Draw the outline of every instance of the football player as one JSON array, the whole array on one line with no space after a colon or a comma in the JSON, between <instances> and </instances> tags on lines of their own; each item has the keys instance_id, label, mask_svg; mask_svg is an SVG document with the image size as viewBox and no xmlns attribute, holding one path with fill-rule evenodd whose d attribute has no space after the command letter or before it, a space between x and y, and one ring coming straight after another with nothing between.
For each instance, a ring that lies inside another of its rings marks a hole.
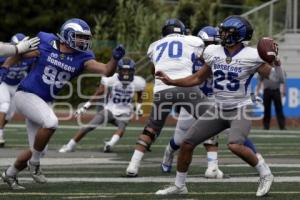
<instances>
[{"instance_id":1,"label":"football player","mask_svg":"<svg viewBox=\"0 0 300 200\"><path fill-rule=\"evenodd\" d=\"M179 194L188 193L186 185L186 180L188 168L191 162L193 151L196 146L211 137L230 127L230 132L228 136L228 147L231 151L257 170L260 176L259 185L256 196L265 196L269 191L274 178L268 166L262 161L257 158L254 152L244 146L244 143L250 131L251 125L251 119L249 106L253 105L248 87L252 77L257 71L261 76L272 79L275 79L275 71L282 75L282 69L274 63L273 67L263 61L259 56L256 48L244 46L243 41L251 40L253 31L251 24L244 18L237 16L230 16L220 24L219 29L221 45L210 45L204 50L203 57L205 63L199 71L188 77L181 79L174 80L169 78L164 72L156 72L157 77L165 83L169 85L188 87L199 84L206 80L208 76L212 75L214 83L213 88L215 104L191 126L180 148L178 159L175 185L157 191L156 195Z\"/></svg>"},{"instance_id":2,"label":"football player","mask_svg":"<svg viewBox=\"0 0 300 200\"><path fill-rule=\"evenodd\" d=\"M27 74L30 69L33 65L34 63L34 59L27 59L18 63L10 68L9 69L8 73L1 84L0 85L0 140L0 147L3 147L5 144L4 134L3 130L7 122L11 120L13 116L15 111L15 107L13 99L17 88L20 82ZM22 33L16 33L11 39L11 43L12 45L16 45L24 40L27 37ZM4 57L0 58L0 63L2 64L6 59L7 58Z\"/></svg>"},{"instance_id":3,"label":"football player","mask_svg":"<svg viewBox=\"0 0 300 200\"><path fill-rule=\"evenodd\" d=\"M123 136L125 132L126 127L133 113L133 108L134 96L137 92L137 98L136 113L141 116L142 112L141 106L142 104L142 92L144 91L146 84L145 80L139 76L135 76L135 64L133 60L128 58L122 58L118 63L118 72L113 76L109 78L103 77L100 85L90 100L84 104L84 106L78 109L75 113L77 116L83 113L101 96L106 93L107 98L107 102L105 104L104 109L97 113L88 125L78 131L70 141L59 150L60 153L70 152L74 151L76 146L83 137L88 133L93 130L99 125L101 125L106 122L110 123L118 127L117 131L113 135L110 140L105 142L103 152L111 152L113 147L119 140Z\"/></svg>"},{"instance_id":4,"label":"football player","mask_svg":"<svg viewBox=\"0 0 300 200\"><path fill-rule=\"evenodd\" d=\"M171 171L174 154L179 148L184 139L185 134L188 130L196 120L183 108L182 108L179 115L174 135L167 146L165 150L163 160L161 166L162 172L169 172ZM223 178L223 173L218 167L218 136L215 136L203 142L203 144L207 152L207 162L208 166L205 172L205 177L210 178ZM197 35L199 37L204 41L205 47L212 44L219 44L220 40L219 35L217 28L210 26L206 26L199 31ZM213 101L213 84L212 79L210 76L207 80L202 83L199 87L206 96ZM257 152L255 146L249 138L247 138L244 145L248 147L256 154L259 159L263 159L262 155ZM195 59L193 67L193 74L200 70L204 63L199 59ZM230 132L227 129L226 132Z\"/></svg>"},{"instance_id":5,"label":"football player","mask_svg":"<svg viewBox=\"0 0 300 200\"><path fill-rule=\"evenodd\" d=\"M51 107L51 102L53 102L58 93L66 83L86 70L90 72L108 76L113 76L118 61L125 55L125 49L121 46L116 47L113 51L111 60L106 64L96 61L94 54L91 50L92 35L89 25L81 19L74 18L68 20L61 26L60 33L56 35L51 33L41 32L37 35L40 40L38 49L20 56L8 58L3 65L5 69L15 64L22 58L36 58L36 65L21 82L15 95L15 100L17 111L24 115L26 119L28 137L29 137L30 148L22 152L11 166L2 173L2 180L7 183L11 189L25 189L18 182L17 175L20 171L28 167L34 180L39 183L44 183L47 181L41 170L40 163L40 158L46 150L46 146L58 126L58 120L54 112Z\"/></svg>"},{"instance_id":6,"label":"football player","mask_svg":"<svg viewBox=\"0 0 300 200\"><path fill-rule=\"evenodd\" d=\"M138 138L135 149L130 162L126 170L127 176L134 177L138 175L138 170L142 159L146 150L150 150L151 145L159 135L169 114L174 107L184 107L187 111L193 115L201 116L209 107L210 103L206 96L197 87L184 88L167 85L163 82L157 79L156 78L154 86L154 96L152 110L148 121L143 131ZM154 65L155 72L162 70L167 74L175 79L185 77L192 74L193 57L198 56L202 53L204 46L203 41L198 37L189 35L185 35L185 26L179 19L168 19L162 28L162 38L149 46L147 54ZM201 101L203 105L196 106Z\"/></svg>"}]
</instances>

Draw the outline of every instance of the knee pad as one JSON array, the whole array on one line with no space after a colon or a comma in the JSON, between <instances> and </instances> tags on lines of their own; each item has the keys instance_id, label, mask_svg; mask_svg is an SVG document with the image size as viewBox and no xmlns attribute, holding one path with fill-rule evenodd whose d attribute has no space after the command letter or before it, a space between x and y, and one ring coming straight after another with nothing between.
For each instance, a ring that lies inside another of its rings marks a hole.
<instances>
[{"instance_id":1,"label":"knee pad","mask_svg":"<svg viewBox=\"0 0 300 200\"><path fill-rule=\"evenodd\" d=\"M203 142L203 144L207 144L211 145L218 146L218 136L213 136L215 137L210 138L207 140Z\"/></svg>"},{"instance_id":2,"label":"knee pad","mask_svg":"<svg viewBox=\"0 0 300 200\"><path fill-rule=\"evenodd\" d=\"M56 129L58 128L58 120L56 116L54 115L55 116L50 116L50 117L45 120L47 121L44 121L43 128Z\"/></svg>"},{"instance_id":3,"label":"knee pad","mask_svg":"<svg viewBox=\"0 0 300 200\"><path fill-rule=\"evenodd\" d=\"M4 103L0 103L0 112L5 113L7 113L9 109L10 105L10 103L8 102L2 102Z\"/></svg>"},{"instance_id":4,"label":"knee pad","mask_svg":"<svg viewBox=\"0 0 300 200\"><path fill-rule=\"evenodd\" d=\"M150 137L151 141L150 143L145 141L141 138L138 139L136 143L137 144L144 146L147 150L147 151L151 151L150 146L151 148L152 143L154 142L156 138L156 134L150 131L145 128L146 129L144 129L142 134L144 135L148 135L146 136Z\"/></svg>"}]
</instances>

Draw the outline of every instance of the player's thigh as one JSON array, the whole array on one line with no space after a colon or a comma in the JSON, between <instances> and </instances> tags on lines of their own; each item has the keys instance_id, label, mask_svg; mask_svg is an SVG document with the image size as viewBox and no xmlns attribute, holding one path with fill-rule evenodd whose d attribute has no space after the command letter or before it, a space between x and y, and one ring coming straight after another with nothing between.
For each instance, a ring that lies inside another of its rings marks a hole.
<instances>
[{"instance_id":1,"label":"player's thigh","mask_svg":"<svg viewBox=\"0 0 300 200\"><path fill-rule=\"evenodd\" d=\"M17 91L15 95L15 102L18 113L19 112L25 116L28 119L39 125L44 128L57 128L58 124L58 120L54 112L50 106L50 105L46 103L43 99L34 94L21 91Z\"/></svg>"},{"instance_id":2,"label":"player's thigh","mask_svg":"<svg viewBox=\"0 0 300 200\"><path fill-rule=\"evenodd\" d=\"M34 144L36 136L36 135L38 131L41 127L39 124L34 123L34 122L27 119L26 120L26 126L28 138L29 145L32 150L34 145ZM42 153L42 157L43 156L46 154L48 147L48 146L47 144Z\"/></svg>"},{"instance_id":3,"label":"player's thigh","mask_svg":"<svg viewBox=\"0 0 300 200\"><path fill-rule=\"evenodd\" d=\"M203 115L194 122L187 132L187 134L184 140L187 143L191 144L195 146L199 144L204 142L206 140L217 135L218 134L222 131L229 127L229 126L228 122L220 118L217 113L215 109L215 107L212 107L206 111Z\"/></svg>"},{"instance_id":4,"label":"player's thigh","mask_svg":"<svg viewBox=\"0 0 300 200\"><path fill-rule=\"evenodd\" d=\"M247 111L247 107L245 107L243 108L238 110L237 114L237 118L230 121L230 126L228 138L228 143L231 144L244 144L244 143L250 132L251 128L251 115L250 111Z\"/></svg>"},{"instance_id":5,"label":"player's thigh","mask_svg":"<svg viewBox=\"0 0 300 200\"><path fill-rule=\"evenodd\" d=\"M8 86L6 83L2 82L0 85L0 112L7 113L9 109L11 99Z\"/></svg>"},{"instance_id":6,"label":"player's thigh","mask_svg":"<svg viewBox=\"0 0 300 200\"><path fill-rule=\"evenodd\" d=\"M101 110L100 112L96 113L96 114L88 124L89 127L93 127L95 128L100 125L106 124L108 122L109 118L108 110L106 109Z\"/></svg>"},{"instance_id":7,"label":"player's thigh","mask_svg":"<svg viewBox=\"0 0 300 200\"><path fill-rule=\"evenodd\" d=\"M191 126L196 120L195 118L182 107L179 114L178 119L175 130L174 135L173 137L176 144L179 145L182 143L185 136L188 130Z\"/></svg>"},{"instance_id":8,"label":"player's thigh","mask_svg":"<svg viewBox=\"0 0 300 200\"><path fill-rule=\"evenodd\" d=\"M173 102L174 102L175 91L172 87L172 89L169 89L157 92L154 95L153 103L150 115L146 123L145 127L147 127L153 129L157 135L159 135L164 125L165 121L172 109Z\"/></svg>"},{"instance_id":9,"label":"player's thigh","mask_svg":"<svg viewBox=\"0 0 300 200\"><path fill-rule=\"evenodd\" d=\"M16 98L12 97L12 100L11 100L9 108L7 113L6 114L5 119L8 121L10 121L14 115L16 111L15 99Z\"/></svg>"}]
</instances>

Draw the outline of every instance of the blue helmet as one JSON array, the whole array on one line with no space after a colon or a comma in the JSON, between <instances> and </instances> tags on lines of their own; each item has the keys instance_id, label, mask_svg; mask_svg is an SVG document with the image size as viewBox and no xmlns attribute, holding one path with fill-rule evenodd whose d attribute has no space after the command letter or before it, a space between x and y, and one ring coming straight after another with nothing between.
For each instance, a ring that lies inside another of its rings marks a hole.
<instances>
[{"instance_id":1,"label":"blue helmet","mask_svg":"<svg viewBox=\"0 0 300 200\"><path fill-rule=\"evenodd\" d=\"M163 27L162 28L162 33L163 37L168 35L171 34L176 33L184 35L186 33L185 26L180 20L176 19L167 19Z\"/></svg>"},{"instance_id":2,"label":"blue helmet","mask_svg":"<svg viewBox=\"0 0 300 200\"><path fill-rule=\"evenodd\" d=\"M203 27L198 33L197 36L201 38L204 42L206 46L210 44L218 44L220 41L219 34L217 28L216 28L212 26L207 26Z\"/></svg>"},{"instance_id":3,"label":"blue helmet","mask_svg":"<svg viewBox=\"0 0 300 200\"><path fill-rule=\"evenodd\" d=\"M121 58L123 59L119 60L117 65L118 69L118 78L121 82L128 83L132 81L133 81L135 72L135 63L132 59L128 58Z\"/></svg>"},{"instance_id":4,"label":"blue helmet","mask_svg":"<svg viewBox=\"0 0 300 200\"><path fill-rule=\"evenodd\" d=\"M250 23L244 18L240 16L233 15L228 17L220 24L219 29L220 36L221 40L221 44L224 46L232 46L243 41L247 41L251 40L253 32L253 29Z\"/></svg>"},{"instance_id":5,"label":"blue helmet","mask_svg":"<svg viewBox=\"0 0 300 200\"><path fill-rule=\"evenodd\" d=\"M11 43L13 44L17 44L21 41L26 37L23 33L18 33L14 35L13 35L11 39Z\"/></svg>"},{"instance_id":6,"label":"blue helmet","mask_svg":"<svg viewBox=\"0 0 300 200\"><path fill-rule=\"evenodd\" d=\"M86 22L82 20L77 18L73 18L68 20L61 26L59 35L57 34L61 41L62 42L68 45L69 47L78 51L87 51L91 49L92 37L91 31L89 26Z\"/></svg>"}]
</instances>

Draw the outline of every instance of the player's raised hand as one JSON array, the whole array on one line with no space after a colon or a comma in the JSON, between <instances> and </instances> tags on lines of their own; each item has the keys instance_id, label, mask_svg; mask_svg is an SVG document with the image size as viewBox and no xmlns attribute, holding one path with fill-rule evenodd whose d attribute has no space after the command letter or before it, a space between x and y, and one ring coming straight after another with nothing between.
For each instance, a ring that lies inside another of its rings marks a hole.
<instances>
[{"instance_id":1,"label":"player's raised hand","mask_svg":"<svg viewBox=\"0 0 300 200\"><path fill-rule=\"evenodd\" d=\"M157 71L155 74L155 78L160 80L164 82L165 84L170 85L172 84L172 79L168 78L170 77L168 76L163 72L161 71Z\"/></svg>"},{"instance_id":2,"label":"player's raised hand","mask_svg":"<svg viewBox=\"0 0 300 200\"><path fill-rule=\"evenodd\" d=\"M35 50L37 49L39 44L40 44L40 39L37 37L36 37L29 39L29 37L27 37L25 38L16 45L16 46L18 52L16 53L20 54L30 51Z\"/></svg>"},{"instance_id":3,"label":"player's raised hand","mask_svg":"<svg viewBox=\"0 0 300 200\"><path fill-rule=\"evenodd\" d=\"M91 105L91 104L92 103L88 102L86 103L81 107L76 110L74 114L75 117L77 117L82 114L86 112Z\"/></svg>"},{"instance_id":4,"label":"player's raised hand","mask_svg":"<svg viewBox=\"0 0 300 200\"><path fill-rule=\"evenodd\" d=\"M124 46L121 44L119 45L113 49L112 55L115 60L119 60L124 56L126 52Z\"/></svg>"}]
</instances>

